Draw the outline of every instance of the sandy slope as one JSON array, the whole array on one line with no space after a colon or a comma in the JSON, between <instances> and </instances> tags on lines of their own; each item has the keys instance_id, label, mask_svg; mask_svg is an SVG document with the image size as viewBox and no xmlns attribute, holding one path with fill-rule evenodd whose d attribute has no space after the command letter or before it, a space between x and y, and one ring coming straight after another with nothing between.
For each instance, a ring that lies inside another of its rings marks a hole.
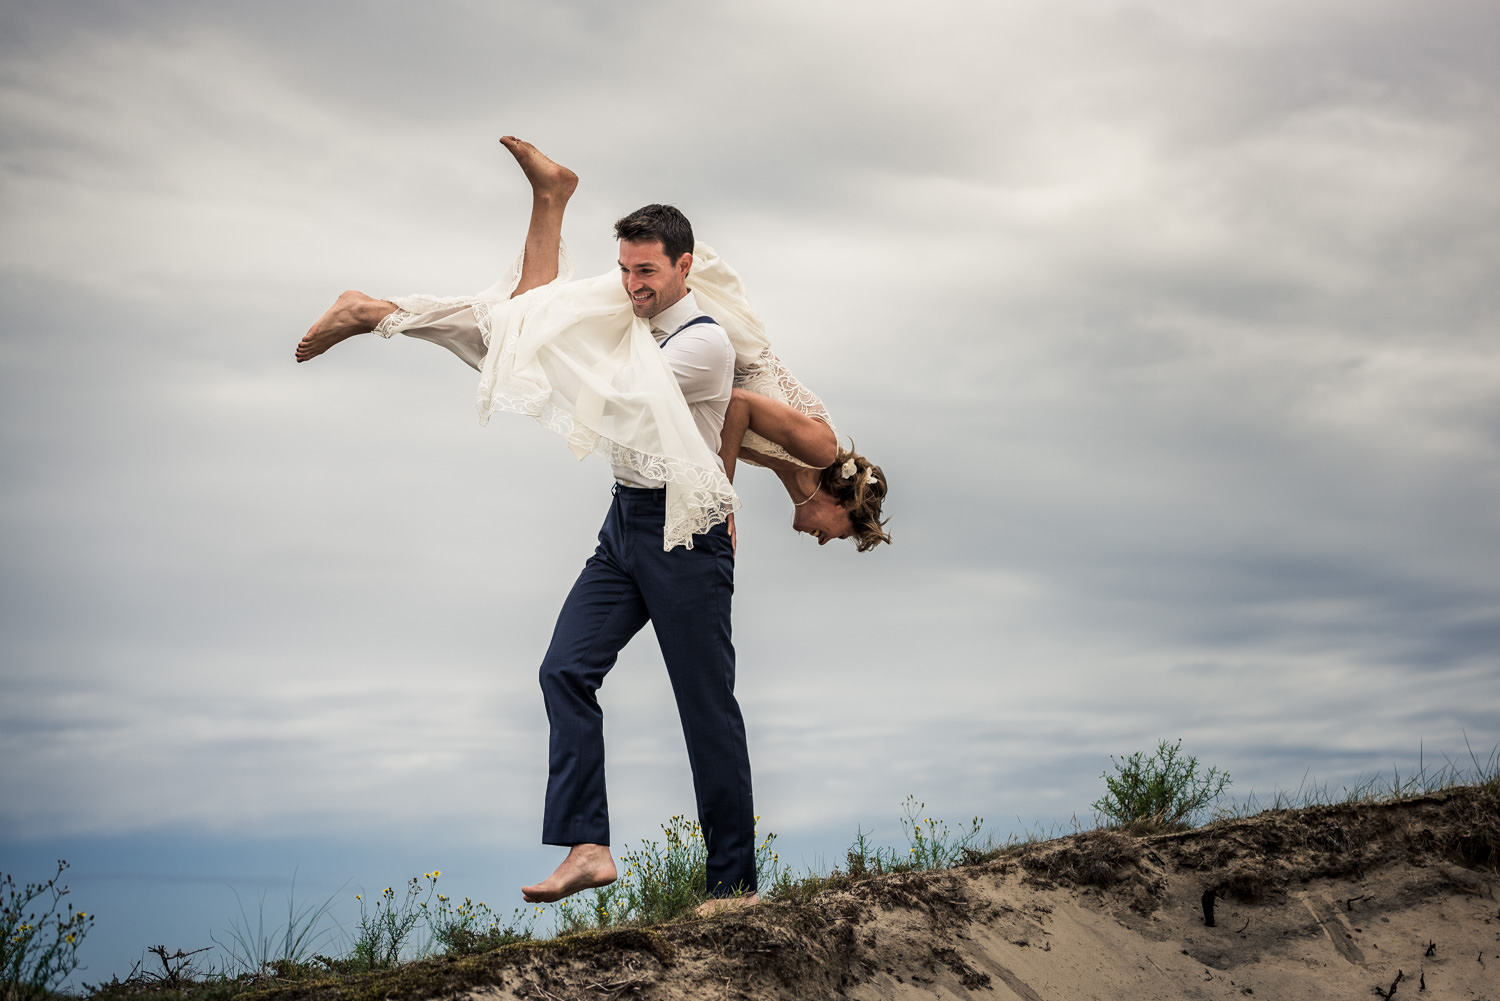
<instances>
[{"instance_id":1,"label":"sandy slope","mask_svg":"<svg viewBox=\"0 0 1500 1001\"><path fill-rule=\"evenodd\" d=\"M957 889L979 904L969 925L925 932L920 922L884 915L873 924L877 943L885 937L899 962L844 991L850 999L967 998L987 977L990 997L1023 999L1228 998L1314 999L1375 996L1373 987L1386 988L1402 972L1398 996L1426 984L1428 998L1500 997L1500 922L1494 890L1498 881L1441 862L1427 867L1394 866L1358 879L1315 879L1258 904L1218 902L1215 928L1204 926L1199 873L1176 871L1161 853L1162 866L1143 859L1141 874L1161 887L1152 897L1092 889L1039 888L1015 872L967 873Z\"/></svg>"},{"instance_id":2,"label":"sandy slope","mask_svg":"<svg viewBox=\"0 0 1500 1001\"><path fill-rule=\"evenodd\" d=\"M947 998L1083 1001L1087 999L1372 998L1384 992L1414 999L1500 999L1499 789L1458 789L1393 805L1321 808L1273 813L1177 835L1137 839L1105 831L1076 835L945 873L871 876L803 902L777 902L725 917L520 950L466 993L472 999L846 999L858 1001ZM1215 925L1205 924L1204 894L1214 901Z\"/></svg>"},{"instance_id":3,"label":"sandy slope","mask_svg":"<svg viewBox=\"0 0 1500 1001\"><path fill-rule=\"evenodd\" d=\"M413 962L388 973L257 991L255 1001L306 999L510 1001L764 999L886 1001L945 998L1051 1001L1261 998L1285 1001L1392 996L1413 1001L1500 1001L1500 782L1395 803L1279 811L1181 834L1141 838L1096 831L1038 844L947 872L849 877L807 900L780 900L710 919L518 945L476 956ZM1205 921L1205 901L1212 904L1214 924Z\"/></svg>"}]
</instances>

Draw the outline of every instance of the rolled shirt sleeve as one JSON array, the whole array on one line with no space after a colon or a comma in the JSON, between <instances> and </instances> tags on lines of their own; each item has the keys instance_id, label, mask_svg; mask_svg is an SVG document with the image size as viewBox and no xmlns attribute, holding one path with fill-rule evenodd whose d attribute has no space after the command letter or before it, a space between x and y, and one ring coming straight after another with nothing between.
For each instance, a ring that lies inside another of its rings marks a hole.
<instances>
[{"instance_id":1,"label":"rolled shirt sleeve","mask_svg":"<svg viewBox=\"0 0 1500 1001\"><path fill-rule=\"evenodd\" d=\"M735 355L726 334L718 325L698 324L679 333L664 344L662 350L688 403L723 401L726 405L732 391Z\"/></svg>"}]
</instances>

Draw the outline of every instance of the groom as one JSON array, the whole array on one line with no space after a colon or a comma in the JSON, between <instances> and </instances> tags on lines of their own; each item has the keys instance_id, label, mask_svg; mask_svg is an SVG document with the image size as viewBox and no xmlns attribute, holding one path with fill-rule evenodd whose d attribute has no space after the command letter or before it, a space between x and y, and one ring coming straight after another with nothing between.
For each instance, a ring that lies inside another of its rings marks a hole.
<instances>
[{"instance_id":1,"label":"groom","mask_svg":"<svg viewBox=\"0 0 1500 1001\"><path fill-rule=\"evenodd\" d=\"M733 542L724 523L694 537L692 548L662 549L666 486L625 466L615 466L614 496L595 549L565 602L539 673L550 725L549 772L542 841L571 849L550 878L522 889L527 902L548 902L615 881L618 872L611 853L604 771L603 719L596 693L625 643L651 621L671 681L687 745L701 828L707 850L707 889L710 897L754 903L757 898L750 769L743 721L733 692L735 666L730 617L734 572ZM616 222L621 276L635 316L647 319L709 451L716 455L733 381L734 353L724 329L702 313L687 285L694 242L690 222L672 205L649 205Z\"/></svg>"}]
</instances>

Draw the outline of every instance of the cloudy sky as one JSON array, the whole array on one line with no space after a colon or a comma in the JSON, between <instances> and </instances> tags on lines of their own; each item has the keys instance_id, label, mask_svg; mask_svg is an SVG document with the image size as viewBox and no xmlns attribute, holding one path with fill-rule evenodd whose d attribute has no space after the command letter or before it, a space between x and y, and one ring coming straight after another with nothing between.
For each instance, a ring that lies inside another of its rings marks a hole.
<instances>
[{"instance_id":1,"label":"cloudy sky","mask_svg":"<svg viewBox=\"0 0 1500 1001\"><path fill-rule=\"evenodd\" d=\"M0 869L33 879L67 856L77 905L98 913L89 976L124 972L147 944L194 948L236 916L234 899L343 896L440 867L449 888L507 911L558 856L538 845L546 727L534 670L607 504L608 470L518 417L477 426L473 372L428 344L360 338L305 366L292 364L294 342L340 290L461 294L485 287L518 253L529 201L497 135L523 135L583 177L565 232L581 275L613 267L612 219L645 201L674 201L745 278L779 352L890 478L892 546L867 555L794 535L780 485L752 469L742 479L736 641L760 812L794 865L832 864L858 829L899 844L900 802L911 793L952 822L980 813L998 835L1087 817L1110 757L1170 740L1232 773L1237 794L1348 783L1491 752L1500 734L1500 80L1492 49L1500 14L1483 0L932 4L764 2L752 5L527 3L18 3L0 12L0 289L0 533ZM634 843L692 802L680 731L650 635L631 645L604 690L616 839Z\"/></svg>"}]
</instances>

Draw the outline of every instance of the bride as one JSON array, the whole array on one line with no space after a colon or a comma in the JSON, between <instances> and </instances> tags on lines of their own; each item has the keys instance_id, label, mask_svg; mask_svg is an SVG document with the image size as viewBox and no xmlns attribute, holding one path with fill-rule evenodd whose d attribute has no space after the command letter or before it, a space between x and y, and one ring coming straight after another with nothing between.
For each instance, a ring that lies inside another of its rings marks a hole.
<instances>
[{"instance_id":1,"label":"bride","mask_svg":"<svg viewBox=\"0 0 1500 1001\"><path fill-rule=\"evenodd\" d=\"M579 178L525 142L509 136L499 140L515 158L531 185L533 201L524 250L511 275L473 297L414 296L381 299L348 290L313 324L296 348L297 362L309 361L349 337L372 331L386 337L399 333L440 344L482 373L477 400L482 423L496 410L527 414L563 435L576 456L599 453L609 461L668 484L664 548L691 544L693 535L732 518L738 503L731 484L738 459L776 472L793 503L793 530L815 536L821 546L834 539L852 538L861 553L890 540L880 515L887 488L883 471L852 450L839 447L833 423L821 401L797 381L769 348L763 325L749 305L737 274L706 245L695 243L688 283L706 312L727 332L736 354L733 396L727 409L718 457L709 452L696 432L673 375L644 320L637 319L615 273L575 282L561 235L564 212Z\"/></svg>"}]
</instances>

